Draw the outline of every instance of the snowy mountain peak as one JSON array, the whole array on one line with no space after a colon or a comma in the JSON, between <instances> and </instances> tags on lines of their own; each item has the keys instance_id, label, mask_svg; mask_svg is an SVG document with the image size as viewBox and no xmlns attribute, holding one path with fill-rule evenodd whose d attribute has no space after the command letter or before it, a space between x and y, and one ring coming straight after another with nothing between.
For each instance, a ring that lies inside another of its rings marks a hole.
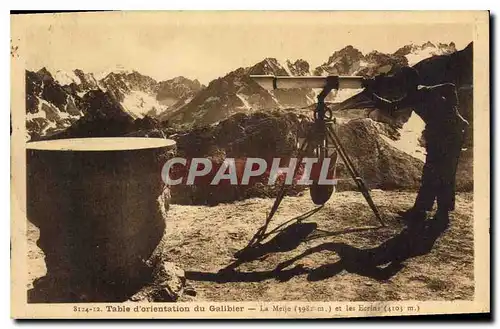
<instances>
[{"instance_id":1,"label":"snowy mountain peak","mask_svg":"<svg viewBox=\"0 0 500 329\"><path fill-rule=\"evenodd\" d=\"M329 57L328 61L318 67L314 71L314 75L352 75L359 70L360 66L364 59L364 55L359 50L355 48L351 45L345 47L340 50L336 51Z\"/></svg>"},{"instance_id":2,"label":"snowy mountain peak","mask_svg":"<svg viewBox=\"0 0 500 329\"><path fill-rule=\"evenodd\" d=\"M53 76L52 75L46 67L43 67L43 68L36 72L36 74L40 77L42 81L53 80L54 80Z\"/></svg>"},{"instance_id":3,"label":"snowy mountain peak","mask_svg":"<svg viewBox=\"0 0 500 329\"><path fill-rule=\"evenodd\" d=\"M327 62L331 66L337 63L341 60L356 61L362 60L364 56L363 55L361 51L351 45L349 45L339 50L334 52L329 58Z\"/></svg>"},{"instance_id":4,"label":"snowy mountain peak","mask_svg":"<svg viewBox=\"0 0 500 329\"><path fill-rule=\"evenodd\" d=\"M305 88L297 90L264 90L248 76L253 74L266 75L303 76L312 75L352 75L372 77L381 74L392 74L404 66L412 65L421 60L432 56L452 53L456 51L455 44L425 42L421 45L409 44L392 53L383 53L375 50L365 54L351 45L333 52L324 63L314 69L305 59L292 60L267 57L251 66L238 68L210 82L207 86L203 86L199 81L180 76L167 80L159 81L133 70L126 69L122 66L116 66L96 74L85 72L79 69L69 71L42 69L36 72L26 71L27 106L29 130L42 135L64 129L83 116L87 116L88 109L82 106L86 103L93 106L98 103L85 101L85 96L91 91L102 91L94 98L99 99L111 99L108 103L114 102L119 105L105 108L117 109L136 120L148 116L160 120L167 120L171 122L209 124L220 121L237 112L249 113L258 110L296 108L305 108L315 103L317 91ZM350 95L344 95L340 92L331 94L331 101L339 101Z\"/></svg>"},{"instance_id":5,"label":"snowy mountain peak","mask_svg":"<svg viewBox=\"0 0 500 329\"><path fill-rule=\"evenodd\" d=\"M192 80L187 78L183 76L178 76L171 79L164 81L166 82L170 82L178 84L182 84L186 83L187 84L192 84L190 83L197 85L201 87L201 83L196 79Z\"/></svg>"},{"instance_id":6,"label":"snowy mountain peak","mask_svg":"<svg viewBox=\"0 0 500 329\"><path fill-rule=\"evenodd\" d=\"M443 43L439 43L436 45L429 40L421 45L410 44L402 47L395 52L394 55L401 56L405 56L408 61L408 65L411 66L426 58L438 55L450 54L457 51L455 43L451 42L449 44Z\"/></svg>"},{"instance_id":7,"label":"snowy mountain peak","mask_svg":"<svg viewBox=\"0 0 500 329\"><path fill-rule=\"evenodd\" d=\"M172 111L190 101L198 91L205 87L197 80L191 80L182 76L160 82L148 76L133 70L115 69L104 74L101 72L98 76L106 75L101 80L97 79L93 73L87 73L80 69L69 71L57 70L53 75L46 67L36 72L26 71L26 91L27 125L29 129L31 138L36 139L43 136L61 132L72 125L81 118L105 118L109 115L118 118L118 111L132 120L141 119L147 116L158 119L162 118L168 111ZM89 111L96 111L94 115Z\"/></svg>"},{"instance_id":8,"label":"snowy mountain peak","mask_svg":"<svg viewBox=\"0 0 500 329\"><path fill-rule=\"evenodd\" d=\"M421 48L423 49L427 48L431 47L429 48L434 48L436 47L432 42L428 41L422 45Z\"/></svg>"},{"instance_id":9,"label":"snowy mountain peak","mask_svg":"<svg viewBox=\"0 0 500 329\"><path fill-rule=\"evenodd\" d=\"M308 62L302 59L297 59L293 64L290 60L286 60L286 66L288 69L289 75L294 76L304 76L311 75L310 70L310 66Z\"/></svg>"},{"instance_id":10,"label":"snowy mountain peak","mask_svg":"<svg viewBox=\"0 0 500 329\"><path fill-rule=\"evenodd\" d=\"M81 82L80 78L73 72L75 71L66 72L58 69L54 75L54 79L62 86L67 85L71 85L69 84L74 83L78 85L82 83Z\"/></svg>"},{"instance_id":11,"label":"snowy mountain peak","mask_svg":"<svg viewBox=\"0 0 500 329\"><path fill-rule=\"evenodd\" d=\"M279 75L283 76L285 75L289 75L287 71L279 62L276 58L265 58L264 60L256 64L249 69L249 74L260 75Z\"/></svg>"},{"instance_id":12,"label":"snowy mountain peak","mask_svg":"<svg viewBox=\"0 0 500 329\"><path fill-rule=\"evenodd\" d=\"M128 69L121 65L117 65L96 73L94 75L97 80L101 80L105 78L109 75L113 73L116 74L129 74L133 72L133 70Z\"/></svg>"},{"instance_id":13,"label":"snowy mountain peak","mask_svg":"<svg viewBox=\"0 0 500 329\"><path fill-rule=\"evenodd\" d=\"M205 87L197 80L191 80L182 76L177 77L164 81L159 82L157 86L156 97L162 104L170 106L173 105L182 99L186 99L192 96Z\"/></svg>"},{"instance_id":14,"label":"snowy mountain peak","mask_svg":"<svg viewBox=\"0 0 500 329\"><path fill-rule=\"evenodd\" d=\"M83 71L79 69L75 69L73 72L77 77L79 79L80 83L79 82L81 92L83 92L94 89L98 89L98 82L92 73L86 73Z\"/></svg>"}]
</instances>

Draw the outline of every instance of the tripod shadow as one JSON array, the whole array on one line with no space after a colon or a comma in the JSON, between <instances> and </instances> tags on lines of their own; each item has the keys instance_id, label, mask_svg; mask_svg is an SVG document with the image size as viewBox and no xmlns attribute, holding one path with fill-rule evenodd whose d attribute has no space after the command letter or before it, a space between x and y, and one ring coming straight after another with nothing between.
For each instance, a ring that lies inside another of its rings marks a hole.
<instances>
[{"instance_id":1,"label":"tripod shadow","mask_svg":"<svg viewBox=\"0 0 500 329\"><path fill-rule=\"evenodd\" d=\"M294 223L285 228L279 230L279 233L266 243L258 243L249 247L245 248L238 253L238 259L216 273L189 271L185 272L187 280L202 281L211 281L220 283L235 282L257 282L275 278L280 281L286 281L297 275L307 274L308 270L299 265L289 269L262 271L242 272L236 269L241 264L257 260L263 261L270 253L285 252L293 250L299 246L317 227L317 223Z\"/></svg>"},{"instance_id":2,"label":"tripod shadow","mask_svg":"<svg viewBox=\"0 0 500 329\"><path fill-rule=\"evenodd\" d=\"M317 223L307 223L297 222L285 227L284 224L291 223L292 219L272 230L279 233L267 242L254 244L241 250L237 253L237 259L229 265L215 273L191 271L186 271L186 278L190 280L199 281L209 281L221 283L234 282L257 282L275 278L277 281L287 281L293 277L299 275L308 274L311 270L298 265L290 269L283 268L292 265L295 261L312 253L316 252L317 247L310 249L308 254L305 253L291 260L286 262L286 266L267 271L242 272L236 269L242 264L257 260L261 261L266 259L269 254L283 252L291 251L297 248L301 243L315 239L324 236L332 236L355 232L359 232L374 229L370 227L354 229L346 229L325 234L322 230L317 229ZM319 237L312 233L317 232L324 233ZM306 213L308 216L312 215L315 211ZM303 215L293 219L299 218L304 219Z\"/></svg>"},{"instance_id":3,"label":"tripod shadow","mask_svg":"<svg viewBox=\"0 0 500 329\"><path fill-rule=\"evenodd\" d=\"M283 229L271 239L267 242L254 244L243 249L237 253L237 259L221 271L237 268L239 265L256 260L262 260L266 259L268 255L272 253L292 251L305 241L308 236L315 231L317 227L317 223L295 223Z\"/></svg>"},{"instance_id":4,"label":"tripod shadow","mask_svg":"<svg viewBox=\"0 0 500 329\"><path fill-rule=\"evenodd\" d=\"M265 260L269 254L281 252L286 252L294 250L302 243L323 237L340 235L348 233L360 232L368 230L378 229L377 227L353 228L349 228L333 232L329 232L318 229L318 225L314 222L310 223L304 223L301 221L308 218L320 210L324 206L320 206L305 213L289 220L279 225L275 228L267 233L261 235L259 241L249 245L235 253L236 260L221 271L238 268L239 265L256 260ZM273 238L266 242L262 243L264 239L273 234L276 234Z\"/></svg>"},{"instance_id":5,"label":"tripod shadow","mask_svg":"<svg viewBox=\"0 0 500 329\"><path fill-rule=\"evenodd\" d=\"M325 243L309 249L300 255L278 265L275 271L281 271L298 260L312 254L326 250L335 252L340 256L340 260L335 263L323 265L310 271L307 278L310 281L317 281L329 278L339 273L344 270L381 281L388 280L404 267L403 262L410 258L427 254L431 251L436 241L447 228L442 223L435 221L431 221L422 225L408 227L404 229L398 234L384 242L378 246L370 249L360 249L344 243Z\"/></svg>"},{"instance_id":6,"label":"tripod shadow","mask_svg":"<svg viewBox=\"0 0 500 329\"><path fill-rule=\"evenodd\" d=\"M186 279L197 281L209 281L221 283L234 282L258 282L270 279L275 279L282 282L287 281L296 276L307 274L307 281L318 281L330 278L344 271L354 273L380 281L386 281L399 272L404 266L404 261L410 258L427 254L431 251L435 243L447 227L436 221L430 221L424 225L407 227L399 233L376 247L368 249L360 249L344 243L324 243L309 249L297 256L279 264L274 270L262 271L242 272L235 269L243 263L258 259L271 252L282 252L295 249L303 241L307 241L307 237L316 227L317 223L296 223L288 227L267 243L233 263L216 273L186 271ZM341 259L334 263L322 265L313 269L308 268L298 265L288 268L297 261L312 254L324 251L336 252ZM333 232L339 234L343 232Z\"/></svg>"},{"instance_id":7,"label":"tripod shadow","mask_svg":"<svg viewBox=\"0 0 500 329\"><path fill-rule=\"evenodd\" d=\"M246 247L236 252L234 256L240 261L240 263L254 260L273 252L282 252L292 250L295 248L308 236L317 228L317 223L312 223L304 224L300 222L310 217L320 210L324 206L320 206L293 218L277 226L269 232L265 233L269 223L267 223L259 229L252 240L257 239L254 243L250 242ZM275 237L266 243L262 243L262 241L272 234L276 234ZM292 225L286 226L291 223L294 223Z\"/></svg>"}]
</instances>

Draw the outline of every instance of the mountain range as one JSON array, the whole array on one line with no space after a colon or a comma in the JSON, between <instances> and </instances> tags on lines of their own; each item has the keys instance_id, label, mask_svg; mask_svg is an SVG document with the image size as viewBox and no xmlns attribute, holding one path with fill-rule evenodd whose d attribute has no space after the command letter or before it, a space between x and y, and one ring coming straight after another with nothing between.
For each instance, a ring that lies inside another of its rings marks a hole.
<instances>
[{"instance_id":1,"label":"mountain range","mask_svg":"<svg viewBox=\"0 0 500 329\"><path fill-rule=\"evenodd\" d=\"M266 74L296 76L319 75L354 75L370 77L380 74L390 74L404 66L413 65L426 58L457 52L454 42L447 44L427 42L421 45L407 45L390 54L374 51L364 54L353 46L347 46L335 52L322 64L314 68L304 59L280 61L274 58L266 58L252 66L239 68L211 81L206 87L197 80L180 76L161 82L135 71L128 71L120 68L98 73L85 72L79 69L68 72L60 71L50 72L45 67L35 72L26 70L26 106L28 139L34 140L54 136L111 136L164 124L208 125L221 121L236 113L251 113L259 110L270 109L303 108L315 103L318 90L308 89L266 91L248 77L252 74ZM339 92L330 96L330 101L340 101L351 95Z\"/></svg>"}]
</instances>

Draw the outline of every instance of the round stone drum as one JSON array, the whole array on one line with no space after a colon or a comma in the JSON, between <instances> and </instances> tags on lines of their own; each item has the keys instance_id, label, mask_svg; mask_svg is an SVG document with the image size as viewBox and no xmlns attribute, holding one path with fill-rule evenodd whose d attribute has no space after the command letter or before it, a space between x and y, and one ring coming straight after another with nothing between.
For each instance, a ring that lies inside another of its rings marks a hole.
<instances>
[{"instance_id":1,"label":"round stone drum","mask_svg":"<svg viewBox=\"0 0 500 329\"><path fill-rule=\"evenodd\" d=\"M38 302L119 301L127 299L149 276L146 262L162 238L165 228L165 213L168 208L170 194L161 177L161 168L175 148L175 142L167 139L153 138L82 138L32 142L27 144L27 217L40 231L40 237L37 243L44 253L47 270L46 276L36 281L33 290L28 293L28 301Z\"/></svg>"}]
</instances>

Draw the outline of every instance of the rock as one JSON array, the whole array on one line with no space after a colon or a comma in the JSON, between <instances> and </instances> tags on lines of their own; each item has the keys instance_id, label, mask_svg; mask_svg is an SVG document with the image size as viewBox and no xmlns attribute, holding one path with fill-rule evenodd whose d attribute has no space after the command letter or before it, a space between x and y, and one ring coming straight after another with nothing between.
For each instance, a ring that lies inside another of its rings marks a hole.
<instances>
[{"instance_id":1,"label":"rock","mask_svg":"<svg viewBox=\"0 0 500 329\"><path fill-rule=\"evenodd\" d=\"M191 296L195 296L196 292L192 286L187 286L185 272L176 264L168 261L160 260L154 266L152 273L152 282L144 287L130 298L131 301L142 302L140 301L155 302L174 302L183 296L184 293Z\"/></svg>"},{"instance_id":2,"label":"rock","mask_svg":"<svg viewBox=\"0 0 500 329\"><path fill-rule=\"evenodd\" d=\"M186 279L184 271L174 263L170 262L162 262L155 267L153 274L154 284L160 286L165 287L172 291L176 296L181 294L186 282Z\"/></svg>"},{"instance_id":3,"label":"rock","mask_svg":"<svg viewBox=\"0 0 500 329\"><path fill-rule=\"evenodd\" d=\"M370 119L362 119L360 120L353 120L337 127L337 133L349 156L362 177L363 177L369 188L386 190L395 189L415 189L419 187L423 162L395 148L382 139L377 124ZM350 179L339 181L339 190L350 190L356 188L354 182ZM338 171L340 178L350 178L349 174L342 164Z\"/></svg>"},{"instance_id":4,"label":"rock","mask_svg":"<svg viewBox=\"0 0 500 329\"><path fill-rule=\"evenodd\" d=\"M197 80L191 80L181 76L169 80L158 82L157 93L156 98L160 101L173 101L181 99L185 99L192 96L203 88L205 87ZM172 105L171 103L166 105Z\"/></svg>"},{"instance_id":5,"label":"rock","mask_svg":"<svg viewBox=\"0 0 500 329\"><path fill-rule=\"evenodd\" d=\"M159 177L160 159L170 147L165 140L157 140L157 147L143 148L134 146L134 142L150 143L148 139L89 139L85 141L91 146L86 150L78 149L79 143L72 140L30 143L27 152L27 218L41 231L37 244L44 253L47 272L46 276L59 285L58 289L64 296L55 296L54 301L64 297L66 302L77 302L84 298L94 302L117 302L125 300L148 280L151 272L145 260L149 258L157 247L164 233L166 211L169 201L169 191ZM125 144L129 149L119 149ZM102 151L93 151L100 146Z\"/></svg>"},{"instance_id":6,"label":"rock","mask_svg":"<svg viewBox=\"0 0 500 329\"><path fill-rule=\"evenodd\" d=\"M242 67L230 72L224 76L210 82L208 86L199 92L184 106L180 112L173 112L163 118L176 122L203 125L213 124L228 118L237 113L250 113L261 110L267 110L291 107L300 107L310 105L315 102L315 94L312 89L277 90L271 91L263 90L249 75L278 75L285 76L290 74L299 75L309 75L309 64L303 60L298 60L294 63L288 62L282 64L276 58L266 58L250 67Z\"/></svg>"},{"instance_id":7,"label":"rock","mask_svg":"<svg viewBox=\"0 0 500 329\"><path fill-rule=\"evenodd\" d=\"M80 100L79 96L68 91L60 85L46 68L43 68L37 72L25 71L26 101L26 124L27 132L31 140L36 140L46 135L49 135L65 129L73 124L77 119L81 117L81 113L74 109Z\"/></svg>"},{"instance_id":8,"label":"rock","mask_svg":"<svg viewBox=\"0 0 500 329\"><path fill-rule=\"evenodd\" d=\"M314 75L353 75L357 70L360 66L360 62L364 59L364 55L357 49L350 45L340 50L333 53L329 58L327 62L318 67L314 71Z\"/></svg>"},{"instance_id":9,"label":"rock","mask_svg":"<svg viewBox=\"0 0 500 329\"><path fill-rule=\"evenodd\" d=\"M308 62L302 59L298 59L293 63L287 59L286 64L289 70L293 76L305 76L310 75L310 66Z\"/></svg>"},{"instance_id":10,"label":"rock","mask_svg":"<svg viewBox=\"0 0 500 329\"><path fill-rule=\"evenodd\" d=\"M236 158L237 165L243 163L247 157L255 157L270 159L277 157L288 158L296 154L296 133L300 118L296 114L273 111L271 112L257 112L249 115L240 113L234 115L216 125L195 128L187 133L173 138L177 140L177 156L184 157L189 159L198 157L211 159L214 164L221 164L225 158ZM262 174L262 177L245 186L238 186L223 184L215 186L208 184L211 180L212 175L200 184L188 186L183 184L172 186L172 203L215 205L222 202L229 202L254 197L274 197L277 193L276 186L267 185L268 176ZM297 186L290 189L289 195L295 195L306 188L302 186Z\"/></svg>"}]
</instances>

